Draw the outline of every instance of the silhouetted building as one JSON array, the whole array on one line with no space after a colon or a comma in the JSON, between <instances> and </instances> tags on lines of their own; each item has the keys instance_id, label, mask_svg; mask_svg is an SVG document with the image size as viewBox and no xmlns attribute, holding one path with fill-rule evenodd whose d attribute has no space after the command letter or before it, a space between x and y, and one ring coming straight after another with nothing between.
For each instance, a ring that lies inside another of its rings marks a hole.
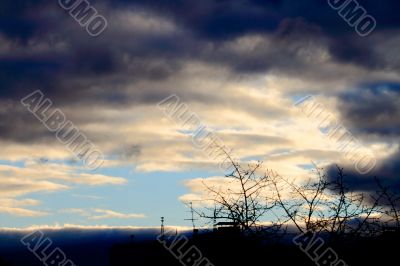
<instances>
[{"instance_id":1,"label":"silhouetted building","mask_svg":"<svg viewBox=\"0 0 400 266\"><path fill-rule=\"evenodd\" d=\"M232 222L221 222L214 224L214 232L221 234L233 235L237 235L240 234L240 226L238 223Z\"/></svg>"}]
</instances>

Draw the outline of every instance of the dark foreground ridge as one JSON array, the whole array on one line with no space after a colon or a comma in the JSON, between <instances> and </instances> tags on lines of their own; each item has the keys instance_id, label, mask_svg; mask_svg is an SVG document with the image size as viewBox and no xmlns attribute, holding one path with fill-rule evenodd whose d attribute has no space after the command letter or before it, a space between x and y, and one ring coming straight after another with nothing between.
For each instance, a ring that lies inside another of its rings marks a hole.
<instances>
[{"instance_id":1,"label":"dark foreground ridge","mask_svg":"<svg viewBox=\"0 0 400 266\"><path fill-rule=\"evenodd\" d=\"M56 246L61 248L69 258L78 266L144 266L161 265L182 266L205 266L260 265L299 265L303 266L323 265L348 266L369 265L392 265L392 261L396 261L398 257L398 242L400 235L399 231L387 231L379 236L371 237L347 237L335 240L329 240L323 235L315 236L312 241L309 234L297 239L298 246L293 241L298 235L289 233L278 239L274 237L252 237L230 232L204 232L194 235L190 233L166 235L164 239L159 239L157 231L112 230L87 231L83 230L63 230L46 232ZM0 266L39 266L45 265L19 242L22 233L0 233ZM330 263L327 249L335 252L337 259L335 263ZM323 238L323 244L319 247L320 242L315 240ZM303 251L308 247L308 252Z\"/></svg>"},{"instance_id":2,"label":"dark foreground ridge","mask_svg":"<svg viewBox=\"0 0 400 266\"><path fill-rule=\"evenodd\" d=\"M169 250L158 241L151 241L116 245L111 249L110 266L168 265L175 266L183 265L190 266L194 265L198 266L267 265L333 265L337 266L354 265L391 265L397 258L397 243L400 236L399 232L386 232L380 236L374 237L360 237L329 241L321 235L319 239L326 239L321 243L317 241L311 244L308 239L298 240L307 242L297 244L286 240L276 243L270 239L260 239L251 237L231 236L223 236L210 233L189 237L189 242L181 241L178 235L164 241ZM310 245L308 253L302 250L301 244ZM337 258L329 259L333 251ZM286 235L287 240L297 235ZM315 240L319 237L315 236Z\"/></svg>"}]
</instances>

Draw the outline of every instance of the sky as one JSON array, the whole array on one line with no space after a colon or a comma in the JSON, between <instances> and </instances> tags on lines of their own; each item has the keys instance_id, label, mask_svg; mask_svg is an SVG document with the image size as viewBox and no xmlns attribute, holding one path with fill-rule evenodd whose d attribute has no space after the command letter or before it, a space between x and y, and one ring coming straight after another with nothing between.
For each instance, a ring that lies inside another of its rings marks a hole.
<instances>
[{"instance_id":1,"label":"sky","mask_svg":"<svg viewBox=\"0 0 400 266\"><path fill-rule=\"evenodd\" d=\"M272 169L281 175L301 179L309 175L314 163L329 173L335 164L345 167L354 189L364 191L373 190L373 176L378 176L387 184L399 187L400 153L399 147L400 127L400 31L399 2L394 0L376 1L357 1L376 22L376 28L366 36L361 36L331 5L333 1L244 0L162 1L92 0L88 1L107 22L107 28L97 36L93 36L56 1L32 0L2 0L0 7L0 228L22 228L36 225L57 226L123 226L154 227L160 225L160 217L164 216L168 225L190 226L188 208L183 204L201 198L203 182L224 182L219 163L192 142L191 133L164 112L158 104L173 94L183 104L243 162L261 160L265 169ZM59 109L105 157L98 169L88 169L20 100L38 90L52 102L49 112ZM307 112L309 98L322 108L323 114L331 115L376 161L368 173L362 173L342 150L326 136L326 129L321 129L319 116Z\"/></svg>"}]
</instances>

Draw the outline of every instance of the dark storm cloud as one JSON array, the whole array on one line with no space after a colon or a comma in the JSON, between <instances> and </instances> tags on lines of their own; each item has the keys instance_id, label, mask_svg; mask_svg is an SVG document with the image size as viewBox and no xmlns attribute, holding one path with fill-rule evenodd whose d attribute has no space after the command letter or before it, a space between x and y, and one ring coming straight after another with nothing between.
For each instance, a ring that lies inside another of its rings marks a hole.
<instances>
[{"instance_id":1,"label":"dark storm cloud","mask_svg":"<svg viewBox=\"0 0 400 266\"><path fill-rule=\"evenodd\" d=\"M10 49L0 53L0 101L17 101L34 90L40 89L60 107L99 104L122 105L136 103L157 103L171 92L167 89L134 86L141 81L166 81L182 69L185 62L199 61L229 69L237 76L276 70L299 77L304 70L311 74L319 66L315 62L305 60L302 49L310 44L311 54L314 46L328 47L335 61L354 64L373 69L386 69L389 63L375 53L376 43L367 38L360 38L325 1L313 0L296 1L282 0L263 1L259 0L240 0L236 1L220 0L188 1L184 0L170 1L156 0L152 1L138 0L90 1L109 22L109 28L99 38L92 38L63 10L58 6L58 1L43 1L4 0L0 4L0 34ZM127 11L144 12L145 16L173 20L178 26L178 30L169 32L137 31L133 25L125 25L119 19ZM378 21L378 31L396 28L399 24L400 19L396 11L400 8L398 1L384 1L384 4L369 0L360 2ZM260 43L252 49L240 52L230 47L235 38L255 34L270 39L270 44ZM185 101L200 96L195 92L184 92ZM214 101L211 96L202 95L202 101ZM384 112L390 105L381 102ZM357 125L358 117L349 120ZM348 104L349 114L355 108ZM390 130L386 127L378 130ZM126 91L128 84L131 89Z\"/></svg>"},{"instance_id":2,"label":"dark storm cloud","mask_svg":"<svg viewBox=\"0 0 400 266\"><path fill-rule=\"evenodd\" d=\"M163 14L168 14L184 25L190 28L200 35L208 38L217 39L231 38L235 36L239 36L251 32L270 32L275 30L281 20L288 17L292 18L301 17L312 23L317 24L327 32L336 34L341 33L348 33L352 31L345 22L341 20L336 11L331 9L327 1L313 0L292 1L288 0L241 0L237 1L221 0L207 0L199 2L195 2L188 0L180 0L167 2L160 0L151 1L139 0L120 0L118 1L113 1L111 5L140 6L144 6ZM400 3L394 0L390 0L379 2L372 0L361 0L357 1L372 14L379 22L380 29L384 29L393 28L400 25L400 19L396 11L400 9Z\"/></svg>"},{"instance_id":3,"label":"dark storm cloud","mask_svg":"<svg viewBox=\"0 0 400 266\"><path fill-rule=\"evenodd\" d=\"M338 108L344 125L357 136L365 138L372 138L385 141L391 144L398 144L400 133L400 84L396 83L381 82L361 84L357 89L342 94L339 98L339 104ZM375 191L378 187L373 177L378 177L384 185L387 185L400 190L400 150L399 150L389 157L377 162L377 166L369 173L363 176L353 169L355 167L345 167L346 177L346 183L354 190ZM329 178L333 180L336 176L336 166L332 165L327 170Z\"/></svg>"},{"instance_id":4,"label":"dark storm cloud","mask_svg":"<svg viewBox=\"0 0 400 266\"><path fill-rule=\"evenodd\" d=\"M41 123L18 102L15 103L11 102L3 103L0 109L0 139L7 141L13 141L23 143L45 143L54 142L54 136Z\"/></svg>"},{"instance_id":5,"label":"dark storm cloud","mask_svg":"<svg viewBox=\"0 0 400 266\"><path fill-rule=\"evenodd\" d=\"M332 39L330 43L329 48L330 53L334 56L337 61L346 63L350 63L365 67L365 68L376 69L380 67L384 67L384 62L374 50L375 47L372 47L369 43L364 40L360 39L356 36L349 35L342 38Z\"/></svg>"},{"instance_id":6,"label":"dark storm cloud","mask_svg":"<svg viewBox=\"0 0 400 266\"><path fill-rule=\"evenodd\" d=\"M20 93L21 90L24 91L29 87L40 86L49 86L52 81L57 70L60 66L57 58L53 59L37 58L22 58L5 56L0 59L0 76L2 89L0 92L0 98L10 98L23 97L25 93Z\"/></svg>"},{"instance_id":7,"label":"dark storm cloud","mask_svg":"<svg viewBox=\"0 0 400 266\"><path fill-rule=\"evenodd\" d=\"M42 0L34 1L36 0L3 0L0 5L0 30L3 34L12 39L22 43L26 43L29 39L37 34L42 31L49 26L48 21L42 20L35 15L35 10L43 8L46 1Z\"/></svg>"},{"instance_id":8,"label":"dark storm cloud","mask_svg":"<svg viewBox=\"0 0 400 266\"><path fill-rule=\"evenodd\" d=\"M4 37L5 44L11 47L10 51L0 52L0 99L16 101L25 96L33 90L40 89L50 98L61 104L75 104L81 101L95 102L99 101L105 103L108 99L112 103L121 99L122 103L127 98L117 90L121 85L138 79L145 80L161 80L170 76L179 67L169 58L173 57L165 46L168 42L172 43L173 35L166 38L143 38L136 42L131 36L132 32L123 32L118 29L119 25L111 25L114 30L98 39L91 38L74 20L59 7L57 1L6 1L0 3L1 14L0 31ZM45 49L35 49L39 46L49 47ZM143 96L138 98L149 98L149 96ZM108 13L113 14L112 10Z\"/></svg>"},{"instance_id":9,"label":"dark storm cloud","mask_svg":"<svg viewBox=\"0 0 400 266\"><path fill-rule=\"evenodd\" d=\"M120 87L136 80L160 80L168 78L172 73L179 69L179 65L167 56L163 58L154 55L147 55L118 43L121 39L104 41L90 45L78 41L69 43L71 49L59 52L47 51L30 55L0 55L0 74L2 89L0 93L0 98L18 100L25 96L33 90L40 89L49 97L60 104L75 104L81 101L111 103L121 100L121 104L130 99L118 91ZM146 100L152 98L151 93L144 93L136 99ZM123 55L127 53L130 57L128 61L124 61Z\"/></svg>"},{"instance_id":10,"label":"dark storm cloud","mask_svg":"<svg viewBox=\"0 0 400 266\"><path fill-rule=\"evenodd\" d=\"M362 84L358 89L345 93L340 96L340 102L338 108L345 125L354 132L361 136L374 137L388 142L394 144L398 144L400 133L400 84L396 83L382 82ZM390 156L379 161L377 165L371 172L366 175L362 175L355 171L353 167L345 167L347 184L353 189L373 192L377 190L377 185L373 177L378 177L384 186L389 186L394 189L400 189L400 148L399 150ZM328 175L332 180L336 175L336 167L332 165L328 169Z\"/></svg>"},{"instance_id":11,"label":"dark storm cloud","mask_svg":"<svg viewBox=\"0 0 400 266\"><path fill-rule=\"evenodd\" d=\"M383 186L389 186L393 189L396 189L400 191L400 180L399 176L400 170L400 149L397 152L380 162L378 164L372 171L366 175L362 175L355 171L353 167L343 167L346 175L344 179L347 186L352 190L367 191L374 192L378 189L375 177L379 179ZM337 169L336 165L332 165L327 168L327 175L328 179L332 181L336 179L337 175Z\"/></svg>"},{"instance_id":12,"label":"dark storm cloud","mask_svg":"<svg viewBox=\"0 0 400 266\"><path fill-rule=\"evenodd\" d=\"M339 109L344 123L354 131L365 134L376 134L386 136L400 136L400 84L398 83L377 82L377 83L362 84L359 89L344 93L340 96Z\"/></svg>"},{"instance_id":13,"label":"dark storm cloud","mask_svg":"<svg viewBox=\"0 0 400 266\"><path fill-rule=\"evenodd\" d=\"M94 5L109 18L109 29L101 37L94 39L87 35L71 17L59 7L57 1L18 1L5 0L0 4L1 16L0 31L15 45L28 48L40 41L52 47L61 42L66 44L67 50L36 53L34 57L15 53L0 56L0 73L4 90L0 97L20 96L19 92L29 85L53 92L52 97L57 97L60 90L60 100L67 100L65 89L71 81L92 77L104 77L114 75L129 75L130 82L136 79L161 80L169 77L180 68L182 62L192 59L229 67L237 73L256 73L273 69L290 72L296 72L314 67L304 63L293 46L297 43L315 42L329 47L332 54L338 61L357 64L372 68L385 67L385 63L376 55L367 39L361 40L325 1L310 0L300 1L267 1L251 0L229 1L220 0L190 1L181 0L164 2L160 0L150 1L92 1ZM161 36L154 35L150 32L143 33L124 31L118 23L110 17L124 10L148 10L148 16L169 17L184 29L184 33ZM237 54L223 46L225 42L251 33L266 34L273 34L273 44L268 49L260 46L247 53ZM394 10L400 5L395 1L385 1L385 4L377 4L372 1L360 1L379 21L380 30L398 25L399 19ZM74 92L81 90L94 91L92 87L98 87L95 80L92 84L74 84ZM206 49L207 42L215 43L212 49ZM129 60L123 60L128 56Z\"/></svg>"}]
</instances>

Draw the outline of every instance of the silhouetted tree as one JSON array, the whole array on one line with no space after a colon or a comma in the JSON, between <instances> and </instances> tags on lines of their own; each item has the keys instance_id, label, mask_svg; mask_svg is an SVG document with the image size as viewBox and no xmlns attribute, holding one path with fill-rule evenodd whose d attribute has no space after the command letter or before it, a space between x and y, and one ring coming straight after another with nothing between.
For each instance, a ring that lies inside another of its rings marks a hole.
<instances>
[{"instance_id":1,"label":"silhouetted tree","mask_svg":"<svg viewBox=\"0 0 400 266\"><path fill-rule=\"evenodd\" d=\"M380 195L378 199L379 203L382 207L381 212L385 217L384 221L387 224L395 227L400 229L400 192L392 187L383 185L381 181L377 177L375 178L378 189L377 194Z\"/></svg>"},{"instance_id":2,"label":"silhouetted tree","mask_svg":"<svg viewBox=\"0 0 400 266\"><path fill-rule=\"evenodd\" d=\"M245 166L236 161L225 151L224 151L228 160L232 165L234 169L232 173L226 175L226 185L217 186L208 184L203 182L204 187L207 192L209 198L207 199L208 203L212 202L212 207L207 207L201 211L197 212L201 217L213 222L218 220L229 221L239 225L242 230L248 232L255 232L263 227L260 223L260 219L269 211L275 207L275 201L268 197L267 188L270 184L269 177L265 174L260 174L259 171L262 163L258 162L254 164L248 164ZM279 222L273 225L278 226Z\"/></svg>"},{"instance_id":3,"label":"silhouetted tree","mask_svg":"<svg viewBox=\"0 0 400 266\"><path fill-rule=\"evenodd\" d=\"M372 214L379 213L379 201L382 195L378 193L378 197L361 192L358 192L350 190L345 181L345 175L343 169L337 166L337 176L328 186L330 194L333 198L327 203L328 209L328 227L323 230L335 236L339 235L350 234L354 235L365 234L375 234L374 228L377 227L369 221ZM365 198L366 195L370 198Z\"/></svg>"},{"instance_id":4,"label":"silhouetted tree","mask_svg":"<svg viewBox=\"0 0 400 266\"><path fill-rule=\"evenodd\" d=\"M322 169L315 166L314 172L316 177L311 177L305 182L300 183L290 182L284 178L275 173L272 183L276 193L277 204L283 209L288 221L292 222L300 232L321 232L328 233L333 237L342 236L346 234L358 235L371 233L373 228L369 220L372 214L378 213L379 209L378 205L381 198L380 194L376 197L370 195L370 200L365 200L365 194L361 192L351 191L345 183L345 175L342 168L337 167L337 177L330 182ZM284 197L281 193L290 193L291 197Z\"/></svg>"},{"instance_id":5,"label":"silhouetted tree","mask_svg":"<svg viewBox=\"0 0 400 266\"><path fill-rule=\"evenodd\" d=\"M288 221L291 221L297 228L301 232L305 232L309 231L318 232L322 230L326 225L326 220L325 213L323 212L321 207L325 204L326 199L324 193L328 186L328 182L326 180L324 175L316 167L316 174L317 178L309 178L306 182L301 185L296 184L295 181L290 181L282 177L275 172L271 172L273 187L276 193L276 199L277 205L281 207L284 211Z\"/></svg>"}]
</instances>

